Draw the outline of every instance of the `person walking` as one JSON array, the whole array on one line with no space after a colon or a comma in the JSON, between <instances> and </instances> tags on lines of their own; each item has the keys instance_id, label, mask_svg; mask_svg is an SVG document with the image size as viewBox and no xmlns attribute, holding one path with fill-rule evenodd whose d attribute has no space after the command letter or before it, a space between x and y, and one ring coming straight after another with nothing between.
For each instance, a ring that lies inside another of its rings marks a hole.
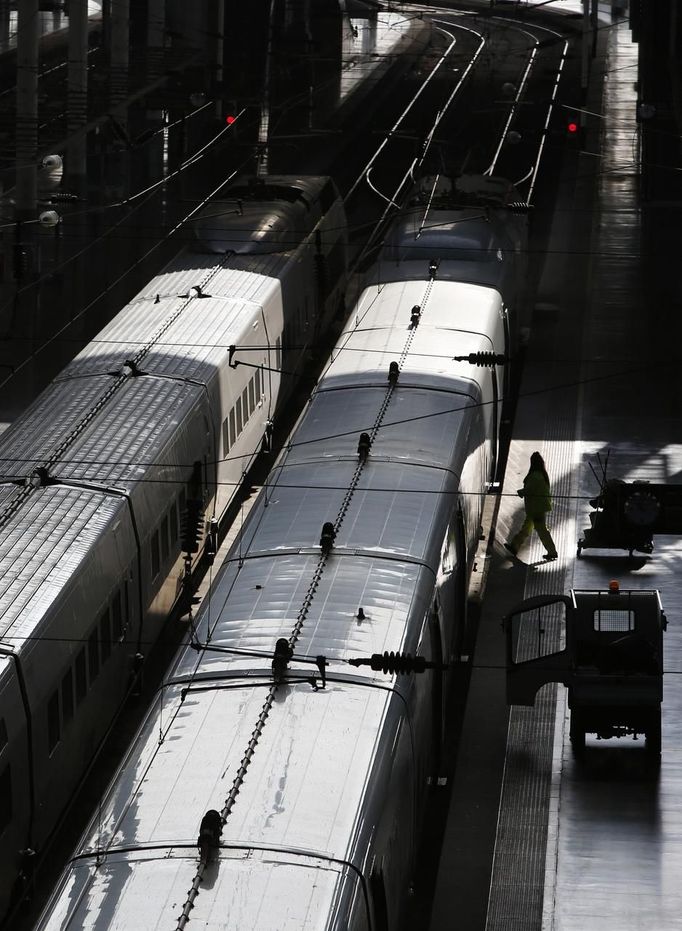
<instances>
[{"instance_id":1,"label":"person walking","mask_svg":"<svg viewBox=\"0 0 682 931\"><path fill-rule=\"evenodd\" d=\"M542 455L536 451L531 454L529 471L524 479L523 488L517 490L517 494L524 499L525 513L525 519L518 533L509 541L503 545L513 556L517 555L519 549L535 529L547 551L544 555L545 560L553 560L558 558L556 548L550 533L546 525L546 515L552 508L552 502L550 490L550 482Z\"/></svg>"}]
</instances>

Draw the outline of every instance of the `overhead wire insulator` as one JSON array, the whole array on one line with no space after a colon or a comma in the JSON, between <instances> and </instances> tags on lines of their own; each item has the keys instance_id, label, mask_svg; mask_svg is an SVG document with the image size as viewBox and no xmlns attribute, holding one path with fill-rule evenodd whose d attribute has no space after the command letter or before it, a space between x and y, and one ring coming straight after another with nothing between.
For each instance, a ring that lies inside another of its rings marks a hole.
<instances>
[{"instance_id":1,"label":"overhead wire insulator","mask_svg":"<svg viewBox=\"0 0 682 931\"><path fill-rule=\"evenodd\" d=\"M335 540L336 532L333 523L328 521L323 524L320 540L320 545L324 554L328 554L331 549Z\"/></svg>"},{"instance_id":2,"label":"overhead wire insulator","mask_svg":"<svg viewBox=\"0 0 682 931\"><path fill-rule=\"evenodd\" d=\"M395 674L420 673L429 668L437 668L441 669L446 667L427 660L422 656L413 656L409 653L391 652L386 651L382 654L374 654L370 657L355 658L348 661L350 665L358 667L365 665L369 666L372 670Z\"/></svg>"},{"instance_id":3,"label":"overhead wire insulator","mask_svg":"<svg viewBox=\"0 0 682 931\"><path fill-rule=\"evenodd\" d=\"M459 361L468 362L479 367L492 367L505 364L509 361L507 355L491 352L486 352L482 351L460 356L453 357L453 361Z\"/></svg>"},{"instance_id":4,"label":"overhead wire insulator","mask_svg":"<svg viewBox=\"0 0 682 931\"><path fill-rule=\"evenodd\" d=\"M367 459L371 445L371 440L369 434L366 432L361 432L358 443L357 451L359 459L363 462Z\"/></svg>"},{"instance_id":5,"label":"overhead wire insulator","mask_svg":"<svg viewBox=\"0 0 682 931\"><path fill-rule=\"evenodd\" d=\"M429 263L429 277L433 280L435 278L439 265L440 260L436 259L431 259Z\"/></svg>"},{"instance_id":6,"label":"overhead wire insulator","mask_svg":"<svg viewBox=\"0 0 682 931\"><path fill-rule=\"evenodd\" d=\"M279 638L276 643L272 664L273 675L276 682L280 682L284 676L289 663L293 655L293 649L286 638Z\"/></svg>"},{"instance_id":7,"label":"overhead wire insulator","mask_svg":"<svg viewBox=\"0 0 682 931\"><path fill-rule=\"evenodd\" d=\"M411 312L411 318L410 322L412 327L417 327L420 321L421 313L421 307L418 305L413 305Z\"/></svg>"},{"instance_id":8,"label":"overhead wire insulator","mask_svg":"<svg viewBox=\"0 0 682 931\"><path fill-rule=\"evenodd\" d=\"M217 810L208 810L202 818L197 844L201 860L206 864L211 858L213 851L219 847L222 824L221 816Z\"/></svg>"},{"instance_id":9,"label":"overhead wire insulator","mask_svg":"<svg viewBox=\"0 0 682 931\"><path fill-rule=\"evenodd\" d=\"M399 375L399 366L396 361L392 361L389 367L388 380L391 385L395 385L397 383Z\"/></svg>"}]
</instances>

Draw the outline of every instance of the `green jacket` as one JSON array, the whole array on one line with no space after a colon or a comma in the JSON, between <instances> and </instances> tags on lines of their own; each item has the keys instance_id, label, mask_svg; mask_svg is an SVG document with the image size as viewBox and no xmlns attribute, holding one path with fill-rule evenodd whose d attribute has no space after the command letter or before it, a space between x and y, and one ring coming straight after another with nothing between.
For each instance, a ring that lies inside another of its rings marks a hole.
<instances>
[{"instance_id":1,"label":"green jacket","mask_svg":"<svg viewBox=\"0 0 682 931\"><path fill-rule=\"evenodd\" d=\"M537 517L541 517L548 511L552 510L552 502L549 483L545 479L542 473L538 471L532 471L527 474L524 480L523 492L522 496L524 499L525 511L528 516L533 518Z\"/></svg>"}]
</instances>

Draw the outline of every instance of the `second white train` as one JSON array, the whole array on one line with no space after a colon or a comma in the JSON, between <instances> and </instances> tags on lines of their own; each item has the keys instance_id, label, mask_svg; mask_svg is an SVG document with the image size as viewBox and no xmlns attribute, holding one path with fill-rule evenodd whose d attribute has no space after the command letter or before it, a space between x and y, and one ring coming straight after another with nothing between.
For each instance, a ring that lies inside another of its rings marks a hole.
<instances>
[{"instance_id":1,"label":"second white train","mask_svg":"<svg viewBox=\"0 0 682 931\"><path fill-rule=\"evenodd\" d=\"M414 873L429 776L435 776L445 731L449 671L459 660L466 633L466 596L486 492L493 475L503 377L500 362L509 349L504 297L494 286L457 279L456 261L446 253L471 229L462 213L458 227L451 226L438 256L427 251L413 260L409 274L384 255L352 313L327 368L197 618L192 642L181 652L41 920L40 931L215 927L245 931L388 931L402 927L410 880ZM391 661L390 653L425 656L434 666L414 675L395 671L410 660ZM386 654L386 672L362 662Z\"/></svg>"}]
</instances>

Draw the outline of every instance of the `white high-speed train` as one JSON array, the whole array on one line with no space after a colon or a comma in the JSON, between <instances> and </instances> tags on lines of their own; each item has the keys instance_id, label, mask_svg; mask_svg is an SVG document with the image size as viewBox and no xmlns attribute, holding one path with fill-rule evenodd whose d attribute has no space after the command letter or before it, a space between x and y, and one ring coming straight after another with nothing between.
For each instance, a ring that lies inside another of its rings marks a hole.
<instances>
[{"instance_id":1,"label":"white high-speed train","mask_svg":"<svg viewBox=\"0 0 682 931\"><path fill-rule=\"evenodd\" d=\"M41 931L215 927L227 931L387 931L401 927L416 854L428 778L435 773L446 725L447 666L458 662L466 633L466 596L485 495L494 467L501 358L509 349L503 297L494 287L457 280L455 242L474 230L464 213L444 231L440 257L427 251L412 262L409 275L385 254L352 312L325 371L197 617L192 643L181 652L38 924ZM423 656L436 665L413 675L394 670L411 662L390 659L391 653ZM361 663L377 653L388 672Z\"/></svg>"},{"instance_id":2,"label":"white high-speed train","mask_svg":"<svg viewBox=\"0 0 682 931\"><path fill-rule=\"evenodd\" d=\"M141 661L159 635L205 546L207 526L217 527L270 428L274 415L316 341L342 305L345 284L347 235L344 209L336 188L328 177L286 177L244 180L206 208L196 223L196 241L153 279L75 359L0 438L0 915L17 892L15 879L26 872L49 837L128 691Z\"/></svg>"}]
</instances>

